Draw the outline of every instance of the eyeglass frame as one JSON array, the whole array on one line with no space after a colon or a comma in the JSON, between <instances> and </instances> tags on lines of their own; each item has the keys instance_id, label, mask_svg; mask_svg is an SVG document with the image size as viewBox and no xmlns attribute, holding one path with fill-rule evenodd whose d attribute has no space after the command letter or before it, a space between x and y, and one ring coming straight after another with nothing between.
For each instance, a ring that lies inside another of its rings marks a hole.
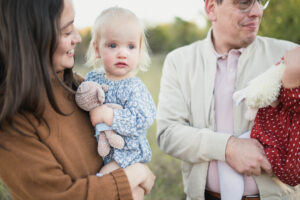
<instances>
[{"instance_id":1,"label":"eyeglass frame","mask_svg":"<svg viewBox=\"0 0 300 200\"><path fill-rule=\"evenodd\" d=\"M247 8L245 9L241 9L239 8L240 11L244 13L246 13L250 11L253 7L256 2L258 2L262 9L263 10L265 10L268 6L270 2L270 0L267 0L265 4L263 5L260 3L263 1L259 0L252 0L253 3ZM241 0L238 0L238 5L240 1Z\"/></svg>"},{"instance_id":2,"label":"eyeglass frame","mask_svg":"<svg viewBox=\"0 0 300 200\"><path fill-rule=\"evenodd\" d=\"M251 4L247 9L241 9L239 8L240 11L244 13L246 13L250 11L253 7L256 2L257 2L261 5L259 6L262 6L262 10L265 10L268 6L271 0L267 0L267 1L263 7L262 4L258 1L262 1L260 0L253 0L252 6ZM217 2L222 3L223 0L216 0Z\"/></svg>"}]
</instances>

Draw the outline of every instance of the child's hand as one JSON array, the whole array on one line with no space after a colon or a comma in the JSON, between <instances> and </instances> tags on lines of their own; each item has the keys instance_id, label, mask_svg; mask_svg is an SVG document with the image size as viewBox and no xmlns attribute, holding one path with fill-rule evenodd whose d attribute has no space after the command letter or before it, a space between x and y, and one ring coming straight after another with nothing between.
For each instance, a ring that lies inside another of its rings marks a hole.
<instances>
[{"instance_id":1,"label":"child's hand","mask_svg":"<svg viewBox=\"0 0 300 200\"><path fill-rule=\"evenodd\" d=\"M284 87L287 88L292 88L299 87L300 85L300 46L297 47L285 53L285 60L286 68L282 78L282 82Z\"/></svg>"},{"instance_id":2,"label":"child's hand","mask_svg":"<svg viewBox=\"0 0 300 200\"><path fill-rule=\"evenodd\" d=\"M272 103L271 104L272 107L274 108L278 106L280 102L278 99Z\"/></svg>"},{"instance_id":3,"label":"child's hand","mask_svg":"<svg viewBox=\"0 0 300 200\"><path fill-rule=\"evenodd\" d=\"M94 126L99 123L104 123L109 126L112 126L113 118L113 109L104 104L104 105L97 107L93 109L89 112L90 116L90 120L91 120L93 126Z\"/></svg>"},{"instance_id":4,"label":"child's hand","mask_svg":"<svg viewBox=\"0 0 300 200\"><path fill-rule=\"evenodd\" d=\"M298 68L298 71L300 71L300 46L299 46L295 48L286 52L285 57L284 55L285 62L288 68L289 67Z\"/></svg>"}]
</instances>

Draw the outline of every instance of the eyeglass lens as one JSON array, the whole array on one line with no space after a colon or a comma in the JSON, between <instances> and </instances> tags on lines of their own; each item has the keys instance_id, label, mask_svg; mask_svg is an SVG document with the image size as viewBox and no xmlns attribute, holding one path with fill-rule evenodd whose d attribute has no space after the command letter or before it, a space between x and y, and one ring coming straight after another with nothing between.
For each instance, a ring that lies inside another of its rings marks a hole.
<instances>
[{"instance_id":1,"label":"eyeglass lens","mask_svg":"<svg viewBox=\"0 0 300 200\"><path fill-rule=\"evenodd\" d=\"M258 1L258 2L261 6L262 9L265 9L268 5L270 0L241 0L237 1L239 2L239 9L245 12L249 11L252 8L256 1Z\"/></svg>"}]
</instances>

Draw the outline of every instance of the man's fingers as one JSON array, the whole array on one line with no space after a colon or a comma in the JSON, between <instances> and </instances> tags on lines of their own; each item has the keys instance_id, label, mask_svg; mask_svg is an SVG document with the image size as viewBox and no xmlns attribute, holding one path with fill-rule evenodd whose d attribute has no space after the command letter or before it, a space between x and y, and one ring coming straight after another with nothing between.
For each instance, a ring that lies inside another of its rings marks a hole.
<instances>
[{"instance_id":1,"label":"man's fingers","mask_svg":"<svg viewBox=\"0 0 300 200\"><path fill-rule=\"evenodd\" d=\"M256 147L257 146L261 151L262 149L264 153L264 147L263 146L258 140L254 139Z\"/></svg>"},{"instance_id":2,"label":"man's fingers","mask_svg":"<svg viewBox=\"0 0 300 200\"><path fill-rule=\"evenodd\" d=\"M242 139L231 137L228 141L226 149L225 158L226 156L226 162L234 169L238 172L249 176L253 175L257 176L261 175L262 169L268 174L272 175L272 170L271 165L267 159L264 149L261 143L260 143L255 139Z\"/></svg>"},{"instance_id":3,"label":"man's fingers","mask_svg":"<svg viewBox=\"0 0 300 200\"><path fill-rule=\"evenodd\" d=\"M263 160L262 159L261 167L268 175L272 175L272 167L267 158L265 156Z\"/></svg>"},{"instance_id":4,"label":"man's fingers","mask_svg":"<svg viewBox=\"0 0 300 200\"><path fill-rule=\"evenodd\" d=\"M250 174L257 176L261 175L261 168L259 167L254 168L252 169L252 173Z\"/></svg>"}]
</instances>

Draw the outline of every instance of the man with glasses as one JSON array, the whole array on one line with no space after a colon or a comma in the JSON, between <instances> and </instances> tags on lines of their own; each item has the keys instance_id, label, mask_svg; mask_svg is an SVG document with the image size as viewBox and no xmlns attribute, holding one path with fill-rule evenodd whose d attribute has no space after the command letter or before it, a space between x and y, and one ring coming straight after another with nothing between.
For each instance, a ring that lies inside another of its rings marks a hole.
<instances>
[{"instance_id":1,"label":"man with glasses","mask_svg":"<svg viewBox=\"0 0 300 200\"><path fill-rule=\"evenodd\" d=\"M247 106L234 106L231 94L247 86L247 82L266 70L270 66L278 61L286 51L296 46L296 44L286 41L257 36L258 31L264 9L268 6L270 0L206 0L205 9L209 19L212 23L212 27L205 39L175 50L167 55L163 69L157 117L157 140L161 149L168 154L182 160L182 170L184 189L188 200L220 199L220 192L218 166L218 162L226 162L237 172L244 175L244 189L241 199L249 199L254 200L258 199L267 200L300 199L300 187L291 187L282 183L275 177L271 177L272 171L271 166L264 153L262 145L256 139L243 139L237 137L251 129L252 123L244 119L244 114Z\"/></svg>"}]
</instances>

